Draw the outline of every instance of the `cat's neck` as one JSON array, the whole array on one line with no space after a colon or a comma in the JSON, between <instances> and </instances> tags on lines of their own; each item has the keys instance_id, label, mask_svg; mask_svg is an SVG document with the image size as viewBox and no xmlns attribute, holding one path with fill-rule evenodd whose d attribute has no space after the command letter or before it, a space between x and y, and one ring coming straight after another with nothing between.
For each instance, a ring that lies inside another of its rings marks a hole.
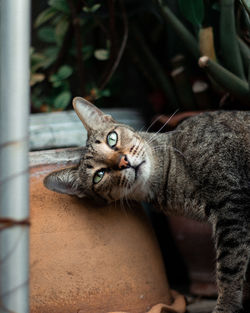
<instances>
[{"instance_id":1,"label":"cat's neck","mask_svg":"<svg viewBox=\"0 0 250 313\"><path fill-rule=\"evenodd\" d=\"M167 140L168 142L168 139L171 135L173 133L161 133L139 132L139 134L147 143L151 145L151 144L156 143L162 143L166 141Z\"/></svg>"},{"instance_id":2,"label":"cat's neck","mask_svg":"<svg viewBox=\"0 0 250 313\"><path fill-rule=\"evenodd\" d=\"M172 140L174 133L175 132L163 133L156 133L140 132L139 135L144 139L146 143L150 148L155 159L156 158L158 160L160 156L161 159L163 152L164 154L170 149L168 148L172 146Z\"/></svg>"},{"instance_id":3,"label":"cat's neck","mask_svg":"<svg viewBox=\"0 0 250 313\"><path fill-rule=\"evenodd\" d=\"M147 201L157 201L159 194L164 187L166 179L167 179L166 175L166 171L163 169L169 168L172 150L172 133L155 133L139 132L140 136L145 140L145 144L147 144L151 154L150 162L151 164L151 174L150 178L148 182L149 186L148 187L148 196Z\"/></svg>"}]
</instances>

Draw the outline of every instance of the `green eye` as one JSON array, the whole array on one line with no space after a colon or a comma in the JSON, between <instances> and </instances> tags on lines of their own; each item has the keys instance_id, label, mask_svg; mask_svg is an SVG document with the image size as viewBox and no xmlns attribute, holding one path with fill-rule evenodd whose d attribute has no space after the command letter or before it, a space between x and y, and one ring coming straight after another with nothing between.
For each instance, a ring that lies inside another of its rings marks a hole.
<instances>
[{"instance_id":1,"label":"green eye","mask_svg":"<svg viewBox=\"0 0 250 313\"><path fill-rule=\"evenodd\" d=\"M112 131L114 132L109 133L107 137L107 144L112 148L116 146L118 140L118 136L116 132Z\"/></svg>"},{"instance_id":2,"label":"green eye","mask_svg":"<svg viewBox=\"0 0 250 313\"><path fill-rule=\"evenodd\" d=\"M93 178L94 185L95 184L96 184L100 182L104 176L105 172L104 170L100 170L96 172Z\"/></svg>"}]
</instances>

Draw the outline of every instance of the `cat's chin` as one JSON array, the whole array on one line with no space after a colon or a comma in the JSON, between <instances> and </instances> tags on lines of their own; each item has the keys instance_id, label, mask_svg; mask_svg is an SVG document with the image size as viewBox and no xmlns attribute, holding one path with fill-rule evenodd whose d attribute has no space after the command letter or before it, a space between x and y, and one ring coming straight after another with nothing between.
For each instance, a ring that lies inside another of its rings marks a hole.
<instances>
[{"instance_id":1,"label":"cat's chin","mask_svg":"<svg viewBox=\"0 0 250 313\"><path fill-rule=\"evenodd\" d=\"M148 182L150 175L150 163L145 160L143 160L135 170L135 175L134 182L130 189L129 196L132 200L136 200L141 201L145 198L147 197Z\"/></svg>"}]
</instances>

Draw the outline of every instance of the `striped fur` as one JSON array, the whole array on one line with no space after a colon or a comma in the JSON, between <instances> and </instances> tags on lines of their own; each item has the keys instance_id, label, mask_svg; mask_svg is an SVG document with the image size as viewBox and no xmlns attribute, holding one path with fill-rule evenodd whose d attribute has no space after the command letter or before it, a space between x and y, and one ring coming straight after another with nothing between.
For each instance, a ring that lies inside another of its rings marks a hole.
<instances>
[{"instance_id":1,"label":"striped fur","mask_svg":"<svg viewBox=\"0 0 250 313\"><path fill-rule=\"evenodd\" d=\"M77 167L50 174L45 181L45 185L50 189L79 196L89 196L100 201L131 200L152 202L167 214L181 215L212 223L216 252L216 263L218 294L218 300L214 313L240 313L242 308L242 286L250 254L250 112L214 112L204 113L186 120L174 131L170 133L158 134L143 132L138 133L131 129L114 121L100 123L98 130L95 121L95 130L90 131L86 151ZM115 129L119 138L117 146L113 148L108 147L106 142L107 134ZM101 183L93 184L93 174L101 167L106 171ZM125 155L130 165L126 168L118 168L121 155Z\"/></svg>"},{"instance_id":2,"label":"striped fur","mask_svg":"<svg viewBox=\"0 0 250 313\"><path fill-rule=\"evenodd\" d=\"M216 264L218 295L218 300L214 313L237 313L242 311L242 292L243 282L250 255L250 121L250 112L218 112L203 114L187 120L182 123L172 135L165 134L156 140L161 143L167 142L161 156L161 162L164 166L166 181L162 193L156 196L156 201L165 213L181 214L201 220L207 220L212 224L216 251ZM167 162L165 157L168 153Z\"/></svg>"}]
</instances>

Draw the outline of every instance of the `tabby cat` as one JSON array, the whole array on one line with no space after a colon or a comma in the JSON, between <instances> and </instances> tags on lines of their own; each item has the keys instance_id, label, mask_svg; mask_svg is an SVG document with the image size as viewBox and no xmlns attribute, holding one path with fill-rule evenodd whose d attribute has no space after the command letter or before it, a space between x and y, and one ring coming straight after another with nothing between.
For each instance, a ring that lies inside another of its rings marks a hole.
<instances>
[{"instance_id":1,"label":"tabby cat","mask_svg":"<svg viewBox=\"0 0 250 313\"><path fill-rule=\"evenodd\" d=\"M44 182L46 187L57 192L84 197L89 197L106 202L110 202L121 199L130 199L138 201L147 201L154 204L167 214L182 215L196 219L209 221L212 225L216 251L216 268L218 292L218 298L214 313L235 313L242 312L242 286L250 254L250 112L214 112L201 114L183 121L175 131L167 133L159 133L137 132L128 126L118 123L111 116L106 115L92 104L82 98L78 97L73 100L73 105L75 110L88 132L88 138L85 152L78 166L54 172L47 176Z\"/></svg>"}]
</instances>

